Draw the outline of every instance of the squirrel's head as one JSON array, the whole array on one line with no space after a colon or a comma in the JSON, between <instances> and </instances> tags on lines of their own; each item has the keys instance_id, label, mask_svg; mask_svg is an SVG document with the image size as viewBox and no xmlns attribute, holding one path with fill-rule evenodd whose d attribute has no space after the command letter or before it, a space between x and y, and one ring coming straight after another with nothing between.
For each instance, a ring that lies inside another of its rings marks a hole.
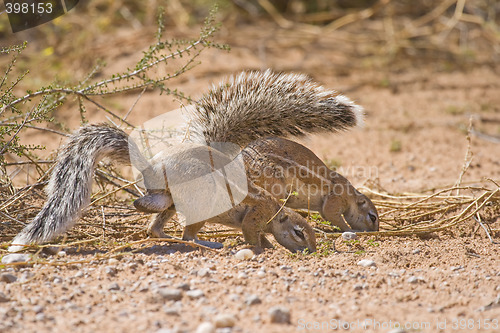
<instances>
[{"instance_id":1,"label":"squirrel's head","mask_svg":"<svg viewBox=\"0 0 500 333\"><path fill-rule=\"evenodd\" d=\"M353 230L368 231L379 231L379 220L377 211L374 205L370 199L365 195L354 189L353 194L348 196L348 207L344 214L344 218Z\"/></svg>"},{"instance_id":2,"label":"squirrel's head","mask_svg":"<svg viewBox=\"0 0 500 333\"><path fill-rule=\"evenodd\" d=\"M282 211L270 222L271 226L270 232L273 234L277 242L292 252L297 252L307 250L311 253L316 252L316 240L314 231L312 228L302 216L294 211L286 207L283 207Z\"/></svg>"},{"instance_id":3,"label":"squirrel's head","mask_svg":"<svg viewBox=\"0 0 500 333\"><path fill-rule=\"evenodd\" d=\"M371 200L365 195L356 190L350 183L344 186L342 193L332 193L326 197L323 203L323 217L327 220L340 227L344 231L354 230L355 231L379 231L379 220L377 211Z\"/></svg>"}]
</instances>

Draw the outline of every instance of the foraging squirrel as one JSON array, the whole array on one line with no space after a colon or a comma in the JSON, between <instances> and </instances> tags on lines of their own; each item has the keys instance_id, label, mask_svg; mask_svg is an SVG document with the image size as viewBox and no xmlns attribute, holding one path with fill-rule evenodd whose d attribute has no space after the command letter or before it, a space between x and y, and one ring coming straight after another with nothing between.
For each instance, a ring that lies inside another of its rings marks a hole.
<instances>
[{"instance_id":1,"label":"foraging squirrel","mask_svg":"<svg viewBox=\"0 0 500 333\"><path fill-rule=\"evenodd\" d=\"M105 125L91 125L83 127L73 135L61 151L49 181L47 202L37 216L13 240L9 251L18 251L25 245L49 241L72 227L90 201L93 170L99 161L106 157L120 164L132 164L142 173L147 194L133 202L136 208L143 211L159 213L147 229L154 236L164 236L163 226L176 211L176 206L169 189L170 184L161 179L169 169L181 168L188 178L213 173L212 157L216 157L228 163L232 162L225 154L210 147L210 143L229 142L240 145L248 177L246 182L248 193L243 200L229 210L202 221L187 225L184 230L183 239L196 240L196 234L205 222L223 224L242 229L245 241L259 248L272 246L264 235L271 232L278 242L292 252L307 249L312 252L316 250L314 231L304 218L288 207L283 207L282 195L289 192L288 181L296 178L307 185L321 178L327 179L331 184L339 183L347 189L353 186L341 176L335 178L335 173L319 174L313 169L314 177L276 177L285 185L278 195L272 193L264 182L259 181L252 169L259 165L288 162L307 169L309 160L318 167L323 163L310 151L298 144L281 138L325 131L334 132L357 125L362 119L363 109L343 95L325 89L303 75L293 74L276 74L268 70L264 72L244 72L213 88L196 103L190 122L191 142L167 149L151 162L144 157L136 145L122 130ZM344 216L353 229L378 230L378 219L375 208L368 198L356 191L351 195L346 195L348 191L330 194L323 188L321 194L314 197L312 208L317 208L327 218L331 211ZM294 207L304 207L304 198L312 198L304 191L299 191L297 196L290 196L286 203ZM332 222L345 229L351 229L335 217ZM273 152L273 141L283 145L281 151ZM194 150L210 157L210 161L193 154ZM269 152L267 161L258 155ZM154 185L164 181L164 187L159 189ZM189 200L190 193L185 193L185 199Z\"/></svg>"}]
</instances>

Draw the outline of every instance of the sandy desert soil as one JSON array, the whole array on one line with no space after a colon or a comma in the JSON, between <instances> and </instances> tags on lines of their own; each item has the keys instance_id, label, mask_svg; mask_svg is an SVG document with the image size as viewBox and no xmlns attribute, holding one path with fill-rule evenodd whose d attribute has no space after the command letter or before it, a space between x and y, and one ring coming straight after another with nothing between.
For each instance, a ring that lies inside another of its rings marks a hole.
<instances>
[{"instance_id":1,"label":"sandy desert soil","mask_svg":"<svg viewBox=\"0 0 500 333\"><path fill-rule=\"evenodd\" d=\"M40 262L26 267L9 267L0 269L0 332L7 332L249 332L328 332L333 330L359 332L396 332L397 322L408 332L491 332L500 330L500 247L498 243L500 219L492 215L493 236L497 243L493 244L472 220L452 229L422 237L360 238L363 251L348 247L340 238L335 242L337 253L333 249L320 255L293 255L278 247L247 260L237 260L234 254L244 247L240 237L230 236L237 246L215 251L199 250L163 242L136 244L116 256L97 245L66 248L56 255L41 255ZM271 47L277 29L271 25L262 28L242 27L236 32L223 29L220 38L232 44L232 52L209 51L202 56L201 65L176 82L176 87L196 97L222 77L240 70L269 68L307 73L325 85L343 92L367 109L366 127L341 134L317 136L301 140L324 160L340 166L339 170L358 187L370 180L392 193L417 192L453 184L460 174L468 144L466 131L471 115L476 129L495 137L500 136L500 66L482 66L445 70L432 64L397 71L364 69L357 62L350 67L337 46L317 39L314 45L287 48ZM476 184L484 177L500 180L500 144L472 136L472 163L463 180L467 184ZM179 106L177 101L150 92L140 99L129 119L135 125ZM114 53L109 72L115 72L135 59L149 41L138 42L137 52ZM56 148L61 138L44 133L24 139ZM134 102L137 94L117 100L117 111L123 115ZM75 129L78 125L78 117L63 109L57 115ZM89 107L88 118L93 122L105 120L104 114ZM33 215L42 204L42 198L33 202ZM369 260L367 268L360 265L361 260ZM130 207L130 199L122 203ZM90 221L99 217L87 216Z\"/></svg>"}]
</instances>

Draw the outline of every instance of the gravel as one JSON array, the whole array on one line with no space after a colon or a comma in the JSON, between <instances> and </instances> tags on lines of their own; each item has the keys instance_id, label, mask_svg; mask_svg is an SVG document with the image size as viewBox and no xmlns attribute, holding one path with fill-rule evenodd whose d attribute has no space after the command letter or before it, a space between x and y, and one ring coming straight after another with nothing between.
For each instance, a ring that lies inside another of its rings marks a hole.
<instances>
[{"instance_id":1,"label":"gravel","mask_svg":"<svg viewBox=\"0 0 500 333\"><path fill-rule=\"evenodd\" d=\"M358 266L367 267L375 267L377 266L375 262L375 261L368 259L362 259L364 260L360 260L357 264Z\"/></svg>"},{"instance_id":2,"label":"gravel","mask_svg":"<svg viewBox=\"0 0 500 333\"><path fill-rule=\"evenodd\" d=\"M164 308L163 306L163 311L166 315L179 316L179 311L176 307L166 306Z\"/></svg>"},{"instance_id":3,"label":"gravel","mask_svg":"<svg viewBox=\"0 0 500 333\"><path fill-rule=\"evenodd\" d=\"M45 310L44 309L42 306L39 305L37 305L33 307L33 310L36 314L41 313Z\"/></svg>"},{"instance_id":4,"label":"gravel","mask_svg":"<svg viewBox=\"0 0 500 333\"><path fill-rule=\"evenodd\" d=\"M182 290L186 291L190 290L190 285L187 283L181 283L177 285L176 288Z\"/></svg>"},{"instance_id":5,"label":"gravel","mask_svg":"<svg viewBox=\"0 0 500 333\"><path fill-rule=\"evenodd\" d=\"M407 279L408 284L409 283L412 284L425 283L425 279L422 277L412 276Z\"/></svg>"},{"instance_id":6,"label":"gravel","mask_svg":"<svg viewBox=\"0 0 500 333\"><path fill-rule=\"evenodd\" d=\"M15 253L14 254L10 254L6 255L2 258L2 264L7 264L23 262L28 262L31 258L31 256L27 254L23 254Z\"/></svg>"},{"instance_id":7,"label":"gravel","mask_svg":"<svg viewBox=\"0 0 500 333\"><path fill-rule=\"evenodd\" d=\"M288 308L280 306L276 306L271 308L267 311L270 317L270 322L273 323L286 324L290 324L291 322L291 318L290 311Z\"/></svg>"},{"instance_id":8,"label":"gravel","mask_svg":"<svg viewBox=\"0 0 500 333\"><path fill-rule=\"evenodd\" d=\"M358 239L358 237L356 233L352 232L343 232L342 234L342 238L345 240L349 241L350 240L354 240Z\"/></svg>"},{"instance_id":9,"label":"gravel","mask_svg":"<svg viewBox=\"0 0 500 333\"><path fill-rule=\"evenodd\" d=\"M210 322L202 322L197 328L195 332L198 333L215 333L215 325Z\"/></svg>"},{"instance_id":10,"label":"gravel","mask_svg":"<svg viewBox=\"0 0 500 333\"><path fill-rule=\"evenodd\" d=\"M214 322L216 328L234 327L237 321L237 319L234 315L230 314L220 314L215 317Z\"/></svg>"},{"instance_id":11,"label":"gravel","mask_svg":"<svg viewBox=\"0 0 500 333\"><path fill-rule=\"evenodd\" d=\"M0 281L8 283L12 283L17 281L17 277L16 276L11 274L5 273L0 275Z\"/></svg>"},{"instance_id":12,"label":"gravel","mask_svg":"<svg viewBox=\"0 0 500 333\"><path fill-rule=\"evenodd\" d=\"M181 300L183 296L182 291L178 289L168 288L160 288L156 290L156 294L159 296L164 300L169 301L176 301Z\"/></svg>"},{"instance_id":13,"label":"gravel","mask_svg":"<svg viewBox=\"0 0 500 333\"><path fill-rule=\"evenodd\" d=\"M8 302L11 300L2 292L0 292L0 303Z\"/></svg>"},{"instance_id":14,"label":"gravel","mask_svg":"<svg viewBox=\"0 0 500 333\"><path fill-rule=\"evenodd\" d=\"M203 291L199 289L193 289L195 290L190 290L186 292L186 294L189 298L194 299L198 299L204 297L205 295Z\"/></svg>"},{"instance_id":15,"label":"gravel","mask_svg":"<svg viewBox=\"0 0 500 333\"><path fill-rule=\"evenodd\" d=\"M206 268L202 268L204 269L200 269L197 273L198 276L201 277L206 277L210 275L210 270Z\"/></svg>"},{"instance_id":16,"label":"gravel","mask_svg":"<svg viewBox=\"0 0 500 333\"><path fill-rule=\"evenodd\" d=\"M405 333L408 331L403 330L405 329L400 328L396 328L391 330L387 333Z\"/></svg>"},{"instance_id":17,"label":"gravel","mask_svg":"<svg viewBox=\"0 0 500 333\"><path fill-rule=\"evenodd\" d=\"M363 284L355 284L353 288L353 290L358 291L363 289Z\"/></svg>"},{"instance_id":18,"label":"gravel","mask_svg":"<svg viewBox=\"0 0 500 333\"><path fill-rule=\"evenodd\" d=\"M116 291L120 290L120 285L119 287L118 283L114 282L115 283L111 283L108 287L108 290L111 291Z\"/></svg>"},{"instance_id":19,"label":"gravel","mask_svg":"<svg viewBox=\"0 0 500 333\"><path fill-rule=\"evenodd\" d=\"M117 269L114 267L108 266L106 267L105 268L105 272L107 275L112 277L116 275L117 273Z\"/></svg>"},{"instance_id":20,"label":"gravel","mask_svg":"<svg viewBox=\"0 0 500 333\"><path fill-rule=\"evenodd\" d=\"M245 303L250 306L252 305L261 304L262 302L262 300L256 295L249 295L246 300Z\"/></svg>"},{"instance_id":21,"label":"gravel","mask_svg":"<svg viewBox=\"0 0 500 333\"><path fill-rule=\"evenodd\" d=\"M239 250L235 255L235 258L239 260L248 260L253 258L254 254L250 249L241 249L243 250Z\"/></svg>"}]
</instances>

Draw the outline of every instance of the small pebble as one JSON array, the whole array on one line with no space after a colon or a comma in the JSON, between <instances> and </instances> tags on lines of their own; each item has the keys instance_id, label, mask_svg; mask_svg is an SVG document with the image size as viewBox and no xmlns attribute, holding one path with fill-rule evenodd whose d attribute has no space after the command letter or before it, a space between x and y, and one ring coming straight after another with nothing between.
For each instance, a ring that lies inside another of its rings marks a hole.
<instances>
[{"instance_id":1,"label":"small pebble","mask_svg":"<svg viewBox=\"0 0 500 333\"><path fill-rule=\"evenodd\" d=\"M357 264L358 266L367 267L376 267L376 265L375 261L367 259L362 259L364 260L360 260Z\"/></svg>"},{"instance_id":2,"label":"small pebble","mask_svg":"<svg viewBox=\"0 0 500 333\"><path fill-rule=\"evenodd\" d=\"M10 300L4 293L0 292L0 303L7 302L11 301Z\"/></svg>"},{"instance_id":3,"label":"small pebble","mask_svg":"<svg viewBox=\"0 0 500 333\"><path fill-rule=\"evenodd\" d=\"M37 305L33 307L33 310L36 314L41 313L45 310L44 309L42 306L39 305Z\"/></svg>"},{"instance_id":4,"label":"small pebble","mask_svg":"<svg viewBox=\"0 0 500 333\"><path fill-rule=\"evenodd\" d=\"M108 264L113 265L115 265L119 263L119 260L115 258L111 258L108 260Z\"/></svg>"},{"instance_id":5,"label":"small pebble","mask_svg":"<svg viewBox=\"0 0 500 333\"><path fill-rule=\"evenodd\" d=\"M179 314L178 309L174 307L166 307L166 305L163 309L163 312L168 315L178 316Z\"/></svg>"},{"instance_id":6,"label":"small pebble","mask_svg":"<svg viewBox=\"0 0 500 333\"><path fill-rule=\"evenodd\" d=\"M27 254L13 253L15 254L9 254L4 256L2 259L1 263L4 264L8 264L22 262L28 262L31 258L31 256Z\"/></svg>"},{"instance_id":7,"label":"small pebble","mask_svg":"<svg viewBox=\"0 0 500 333\"><path fill-rule=\"evenodd\" d=\"M190 290L186 292L186 294L189 298L194 299L198 299L204 297L205 295L203 291L199 289L193 289L195 290Z\"/></svg>"},{"instance_id":8,"label":"small pebble","mask_svg":"<svg viewBox=\"0 0 500 333\"><path fill-rule=\"evenodd\" d=\"M352 232L343 232L342 234L342 238L345 240L349 241L350 240L354 240L358 239L358 237L356 233Z\"/></svg>"},{"instance_id":9,"label":"small pebble","mask_svg":"<svg viewBox=\"0 0 500 333\"><path fill-rule=\"evenodd\" d=\"M274 306L276 307L273 307L268 310L268 315L269 313L271 323L289 324L291 323L291 319L290 310L287 308L279 306Z\"/></svg>"},{"instance_id":10,"label":"small pebble","mask_svg":"<svg viewBox=\"0 0 500 333\"><path fill-rule=\"evenodd\" d=\"M235 255L235 258L239 260L247 260L251 259L254 255L254 253L249 249L241 249L243 250L239 250Z\"/></svg>"},{"instance_id":11,"label":"small pebble","mask_svg":"<svg viewBox=\"0 0 500 333\"><path fill-rule=\"evenodd\" d=\"M216 328L233 327L235 326L237 320L235 316L231 314L220 314L215 317L214 322Z\"/></svg>"},{"instance_id":12,"label":"small pebble","mask_svg":"<svg viewBox=\"0 0 500 333\"><path fill-rule=\"evenodd\" d=\"M18 280L19 282L24 283L26 282L35 276L35 274L30 271L24 271Z\"/></svg>"},{"instance_id":13,"label":"small pebble","mask_svg":"<svg viewBox=\"0 0 500 333\"><path fill-rule=\"evenodd\" d=\"M166 288L161 288L157 290L158 295L164 300L170 300L177 301L182 299L182 291L178 289Z\"/></svg>"},{"instance_id":14,"label":"small pebble","mask_svg":"<svg viewBox=\"0 0 500 333\"><path fill-rule=\"evenodd\" d=\"M412 276L408 278L407 282L411 284L414 284L426 282L424 281L426 280L422 277L418 277Z\"/></svg>"},{"instance_id":15,"label":"small pebble","mask_svg":"<svg viewBox=\"0 0 500 333\"><path fill-rule=\"evenodd\" d=\"M411 276L411 277L407 279L407 282L411 284L415 284L419 282L418 281L417 277L413 276Z\"/></svg>"},{"instance_id":16,"label":"small pebble","mask_svg":"<svg viewBox=\"0 0 500 333\"><path fill-rule=\"evenodd\" d=\"M406 333L406 331L404 329L400 328L397 328L393 329L387 333Z\"/></svg>"},{"instance_id":17,"label":"small pebble","mask_svg":"<svg viewBox=\"0 0 500 333\"><path fill-rule=\"evenodd\" d=\"M17 281L17 277L11 274L5 273L0 275L0 281L2 281L8 283L12 283Z\"/></svg>"},{"instance_id":18,"label":"small pebble","mask_svg":"<svg viewBox=\"0 0 500 333\"><path fill-rule=\"evenodd\" d=\"M105 269L105 273L110 276L115 276L117 273L117 269L113 267L109 266L106 266Z\"/></svg>"},{"instance_id":19,"label":"small pebble","mask_svg":"<svg viewBox=\"0 0 500 333\"><path fill-rule=\"evenodd\" d=\"M226 327L224 328L219 328L215 331L218 333L233 333L233 328L231 327Z\"/></svg>"},{"instance_id":20,"label":"small pebble","mask_svg":"<svg viewBox=\"0 0 500 333\"><path fill-rule=\"evenodd\" d=\"M179 289L186 291L190 290L190 285L187 283L181 283L177 285L176 288Z\"/></svg>"},{"instance_id":21,"label":"small pebble","mask_svg":"<svg viewBox=\"0 0 500 333\"><path fill-rule=\"evenodd\" d=\"M261 304L262 302L260 298L256 295L252 295L248 296L245 302L246 304L250 306L252 305Z\"/></svg>"},{"instance_id":22,"label":"small pebble","mask_svg":"<svg viewBox=\"0 0 500 333\"><path fill-rule=\"evenodd\" d=\"M195 332L198 333L215 333L215 327L212 323L208 322L202 322L197 328Z\"/></svg>"},{"instance_id":23,"label":"small pebble","mask_svg":"<svg viewBox=\"0 0 500 333\"><path fill-rule=\"evenodd\" d=\"M259 270L256 275L257 275L258 278L264 278L266 277L266 273L264 271L260 270Z\"/></svg>"},{"instance_id":24,"label":"small pebble","mask_svg":"<svg viewBox=\"0 0 500 333\"><path fill-rule=\"evenodd\" d=\"M416 249L411 252L414 254L418 254L422 251L420 249Z\"/></svg>"},{"instance_id":25,"label":"small pebble","mask_svg":"<svg viewBox=\"0 0 500 333\"><path fill-rule=\"evenodd\" d=\"M120 286L116 283L111 283L108 288L108 290L113 291L120 290Z\"/></svg>"},{"instance_id":26,"label":"small pebble","mask_svg":"<svg viewBox=\"0 0 500 333\"><path fill-rule=\"evenodd\" d=\"M204 269L200 269L197 273L198 276L201 277L206 277L210 275L210 273L209 269L203 268Z\"/></svg>"}]
</instances>

